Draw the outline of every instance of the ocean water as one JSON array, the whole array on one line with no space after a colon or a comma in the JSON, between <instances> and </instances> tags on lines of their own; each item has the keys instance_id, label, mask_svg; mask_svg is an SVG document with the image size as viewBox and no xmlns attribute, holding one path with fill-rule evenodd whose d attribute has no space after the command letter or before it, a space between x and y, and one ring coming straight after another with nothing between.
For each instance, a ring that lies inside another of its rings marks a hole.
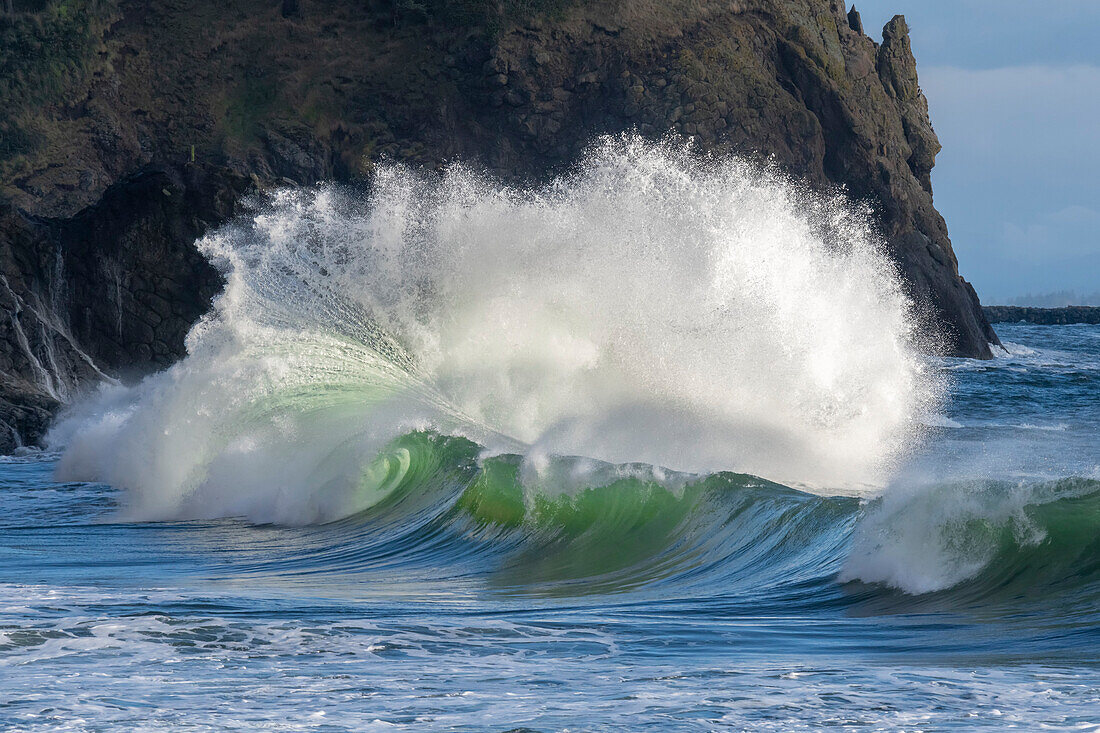
<instances>
[{"instance_id":1,"label":"ocean water","mask_svg":"<svg viewBox=\"0 0 1100 733\"><path fill-rule=\"evenodd\" d=\"M921 357L930 338L882 254L867 212L733 159L700 163L681 148L622 138L597 145L581 170L536 191L508 188L456 167L442 181L387 167L367 194L327 189L282 192L199 244L228 277L213 314L190 333L186 360L136 386L107 385L70 410L50 434L51 448L0 462L0 728L19 730L791 730L1100 729L1100 327L1001 325L1006 351L989 362Z\"/></svg>"}]
</instances>

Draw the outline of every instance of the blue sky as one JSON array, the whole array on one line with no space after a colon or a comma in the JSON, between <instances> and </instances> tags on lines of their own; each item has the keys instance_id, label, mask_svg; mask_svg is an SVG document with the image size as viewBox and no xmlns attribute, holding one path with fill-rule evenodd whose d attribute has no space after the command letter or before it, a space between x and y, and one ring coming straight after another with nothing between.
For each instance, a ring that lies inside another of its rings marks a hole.
<instances>
[{"instance_id":1,"label":"blue sky","mask_svg":"<svg viewBox=\"0 0 1100 733\"><path fill-rule=\"evenodd\" d=\"M984 304L1004 303L1024 295L1069 290L1100 300L1100 0L1054 0L1048 3L1019 0L868 0L856 3L868 34L880 41L882 27L895 13L907 16L922 87L929 100L932 121L943 146L933 173L935 203L947 221L963 275L973 282Z\"/></svg>"}]
</instances>

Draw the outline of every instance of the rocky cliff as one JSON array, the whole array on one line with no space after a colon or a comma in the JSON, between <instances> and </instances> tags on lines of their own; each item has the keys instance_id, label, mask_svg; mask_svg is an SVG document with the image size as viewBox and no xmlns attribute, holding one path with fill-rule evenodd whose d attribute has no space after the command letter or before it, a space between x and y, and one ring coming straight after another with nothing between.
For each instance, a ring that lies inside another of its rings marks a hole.
<instances>
[{"instance_id":1,"label":"rocky cliff","mask_svg":"<svg viewBox=\"0 0 1100 733\"><path fill-rule=\"evenodd\" d=\"M633 129L655 138L673 131L694 138L700 150L768 158L818 187L844 186L851 196L870 202L914 297L941 327L946 353L987 358L995 339L970 285L960 278L944 221L933 207L930 174L939 145L929 121L904 18L891 20L878 44L864 33L857 13L832 0L610 0L588 3L565 0L190 0L15 0L15 13L0 16L0 293L8 316L0 330L0 448L37 438L51 411L94 379L134 376L181 356L184 334L218 288L218 278L192 247L197 235L228 218L250 186L366 178L381 156L433 168L460 157L510 180L539 180L572 164L593 136Z\"/></svg>"}]
</instances>

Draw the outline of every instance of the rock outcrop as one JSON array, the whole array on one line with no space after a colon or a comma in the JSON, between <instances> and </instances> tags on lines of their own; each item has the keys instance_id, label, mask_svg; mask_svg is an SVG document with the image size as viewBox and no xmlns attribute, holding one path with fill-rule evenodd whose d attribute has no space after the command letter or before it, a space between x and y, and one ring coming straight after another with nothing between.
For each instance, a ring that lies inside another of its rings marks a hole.
<instances>
[{"instance_id":1,"label":"rock outcrop","mask_svg":"<svg viewBox=\"0 0 1100 733\"><path fill-rule=\"evenodd\" d=\"M139 376L171 364L184 353L184 337L221 287L221 277L194 247L194 242L212 225L229 219L251 182L219 167L210 171L194 164L175 167L147 167L111 186L96 204L67 219L33 218L15 210L10 204L0 204L0 296L7 318L0 322L0 452L40 438L55 410L94 383Z\"/></svg>"},{"instance_id":2,"label":"rock outcrop","mask_svg":"<svg viewBox=\"0 0 1100 733\"><path fill-rule=\"evenodd\" d=\"M182 353L183 335L217 289L217 277L192 247L194 237L233 214L235 202L251 184L365 179L382 156L432 168L454 159L468 160L510 180L535 181L571 166L596 134L634 130L657 139L671 132L694 138L699 151L765 157L818 187L842 187L875 208L890 250L918 302L941 328L946 353L987 358L995 338L968 283L960 278L945 223L933 207L930 174L939 147L919 85L904 18L891 20L879 45L863 33L860 17L835 0L611 0L582 4L567 0L426 0L416 3L381 0L218 0L71 0L0 19L0 198L0 244L10 325L0 336L4 377L0 419L32 441L54 406L101 373L125 377L167 364Z\"/></svg>"}]
</instances>

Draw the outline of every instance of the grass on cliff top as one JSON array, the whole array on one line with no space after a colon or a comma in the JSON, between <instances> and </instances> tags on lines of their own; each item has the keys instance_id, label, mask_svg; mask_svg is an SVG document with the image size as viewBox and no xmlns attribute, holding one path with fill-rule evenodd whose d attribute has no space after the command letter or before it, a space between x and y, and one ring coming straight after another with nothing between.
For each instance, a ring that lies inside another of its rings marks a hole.
<instances>
[{"instance_id":1,"label":"grass on cliff top","mask_svg":"<svg viewBox=\"0 0 1100 733\"><path fill-rule=\"evenodd\" d=\"M115 0L55 0L41 3L42 9L36 12L18 12L12 16L0 15L0 171L4 170L4 162L33 151L48 134L49 108L67 103L83 85L89 72L95 65L97 52L102 46L102 37L116 9Z\"/></svg>"}]
</instances>

